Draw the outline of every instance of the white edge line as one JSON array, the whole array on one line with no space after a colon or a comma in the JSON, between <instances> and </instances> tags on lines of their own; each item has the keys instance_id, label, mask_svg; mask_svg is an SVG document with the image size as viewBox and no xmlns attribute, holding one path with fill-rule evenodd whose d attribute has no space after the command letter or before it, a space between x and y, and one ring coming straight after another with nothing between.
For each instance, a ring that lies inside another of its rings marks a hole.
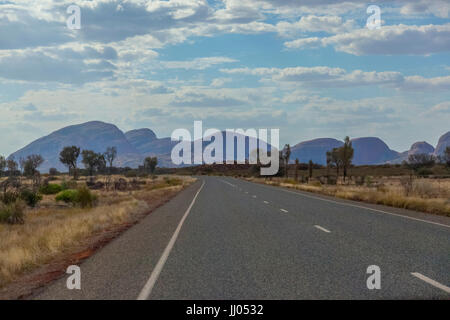
<instances>
[{"instance_id":1,"label":"white edge line","mask_svg":"<svg viewBox=\"0 0 450 320\"><path fill-rule=\"evenodd\" d=\"M447 225L435 222L407 216L393 213L381 210L368 207L351 204L332 200L322 198L308 195L298 192L291 191L286 189L272 186L263 184L257 184L264 187L269 188L277 188L282 191L294 194L305 197L324 201L339 204L341 205L354 207L373 211L403 218L409 219L422 222L436 225L448 228L450 228L450 225ZM254 182L244 181L249 183L253 183Z\"/></svg>"},{"instance_id":2,"label":"white edge line","mask_svg":"<svg viewBox=\"0 0 450 320\"><path fill-rule=\"evenodd\" d=\"M450 287L448 287L436 281L421 274L417 272L414 272L410 274L429 284L446 292L446 293L450 293Z\"/></svg>"},{"instance_id":3,"label":"white edge line","mask_svg":"<svg viewBox=\"0 0 450 320\"><path fill-rule=\"evenodd\" d=\"M269 202L268 201L264 201L265 204L269 204Z\"/></svg>"},{"instance_id":4,"label":"white edge line","mask_svg":"<svg viewBox=\"0 0 450 320\"><path fill-rule=\"evenodd\" d=\"M190 205L183 216L177 227L168 244L152 272L147 282L141 291L136 300L147 300L150 295L155 284L159 276L176 241L179 233L183 224L195 202L197 197L205 184L204 180L201 186L194 197Z\"/></svg>"},{"instance_id":5,"label":"white edge line","mask_svg":"<svg viewBox=\"0 0 450 320\"><path fill-rule=\"evenodd\" d=\"M328 233L332 232L318 225L313 226L318 229L327 233Z\"/></svg>"},{"instance_id":6,"label":"white edge line","mask_svg":"<svg viewBox=\"0 0 450 320\"><path fill-rule=\"evenodd\" d=\"M288 211L284 209L280 209L280 211L287 213L288 213Z\"/></svg>"}]
</instances>

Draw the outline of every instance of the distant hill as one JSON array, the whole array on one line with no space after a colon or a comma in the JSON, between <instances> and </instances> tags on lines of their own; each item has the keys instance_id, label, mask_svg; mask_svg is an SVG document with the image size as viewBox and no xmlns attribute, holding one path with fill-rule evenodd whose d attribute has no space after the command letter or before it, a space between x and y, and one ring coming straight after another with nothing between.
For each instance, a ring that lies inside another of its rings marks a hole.
<instances>
[{"instance_id":1,"label":"distant hill","mask_svg":"<svg viewBox=\"0 0 450 320\"><path fill-rule=\"evenodd\" d=\"M378 138L374 137L365 137L359 138L352 139L352 145L354 149L354 153L353 164L358 165L369 165L382 164L394 159L398 157L399 153L395 151L390 149L385 142Z\"/></svg>"},{"instance_id":2,"label":"distant hill","mask_svg":"<svg viewBox=\"0 0 450 320\"><path fill-rule=\"evenodd\" d=\"M402 163L403 161L407 161L410 155L417 154L433 154L435 150L433 146L428 143L424 141L414 143L411 147L410 150L400 153L398 157L392 160L388 161L389 163L398 164Z\"/></svg>"},{"instance_id":3,"label":"distant hill","mask_svg":"<svg viewBox=\"0 0 450 320\"><path fill-rule=\"evenodd\" d=\"M118 166L128 166L133 167L141 164L141 156L135 148L127 139L121 130L114 125L98 121L93 121L82 124L65 127L39 139L33 142L9 156L9 158L14 157L16 161L31 154L38 154L42 155L45 161L39 169L43 172L47 172L52 167L62 170L67 169L59 162L59 152L66 146L70 146L74 145L84 149L94 150L96 152L104 152L108 146L115 146L118 151L117 161L114 163Z\"/></svg>"},{"instance_id":4,"label":"distant hill","mask_svg":"<svg viewBox=\"0 0 450 320\"><path fill-rule=\"evenodd\" d=\"M157 156L160 167L175 167L171 160L171 149L179 142L172 142L169 137L158 138L153 130L146 128L132 130L124 133L114 125L98 121L92 121L83 124L68 126L36 140L9 156L18 160L32 154L41 154L45 160L44 164L39 168L42 173L53 167L62 170L67 169L59 162L59 153L66 146L76 145L83 149L89 149L98 152L104 152L108 146L115 146L118 150L118 157L114 164L116 166L137 168L146 156ZM409 154L422 153L441 155L447 146L450 146L450 131L440 138L436 149L424 141L414 143L409 151L401 153L390 149L386 143L377 137L356 138L351 141L355 151L353 163L357 165L370 165L388 163L400 163L407 158ZM297 158L303 163L311 160L315 163L326 165L326 152L343 145L342 141L331 138L320 138L312 140L301 142L291 147L291 163ZM249 147L250 138L246 137L245 159L252 151ZM221 152L226 153L226 144L224 138L224 148ZM203 149L210 143L203 141ZM222 131L222 137L225 138L225 131ZM259 145L259 139L255 143Z\"/></svg>"},{"instance_id":5,"label":"distant hill","mask_svg":"<svg viewBox=\"0 0 450 320\"><path fill-rule=\"evenodd\" d=\"M441 136L436 147L434 154L437 156L443 155L444 152L446 148L450 146L450 131Z\"/></svg>"},{"instance_id":6,"label":"distant hill","mask_svg":"<svg viewBox=\"0 0 450 320\"><path fill-rule=\"evenodd\" d=\"M319 164L326 165L326 152L343 145L343 142L335 139L329 138L321 138L302 142L292 147L291 148L291 162L294 162L297 157L301 163L305 163L311 160L315 163Z\"/></svg>"}]
</instances>

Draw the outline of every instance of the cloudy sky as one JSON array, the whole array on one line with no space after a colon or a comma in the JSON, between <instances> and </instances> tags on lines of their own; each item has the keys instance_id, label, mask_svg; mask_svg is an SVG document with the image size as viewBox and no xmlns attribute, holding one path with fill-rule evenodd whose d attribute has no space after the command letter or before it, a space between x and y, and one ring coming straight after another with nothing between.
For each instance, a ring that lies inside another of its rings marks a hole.
<instances>
[{"instance_id":1,"label":"cloudy sky","mask_svg":"<svg viewBox=\"0 0 450 320\"><path fill-rule=\"evenodd\" d=\"M280 128L281 143L295 144L304 140L321 137L342 137L379 136L392 148L401 151L408 149L413 142L425 140L435 145L439 136L450 129L450 2L445 0L379 1L375 2L322 0L122 0L59 0L0 0L0 154L7 155L34 140L64 126L92 120L110 121L123 130L145 127L153 129L160 137L170 135L175 128L192 128L194 120L202 120L207 128ZM378 5L381 10L382 27L371 31L366 27L368 5ZM73 3L81 8L81 30L72 30L67 27L67 9Z\"/></svg>"}]
</instances>

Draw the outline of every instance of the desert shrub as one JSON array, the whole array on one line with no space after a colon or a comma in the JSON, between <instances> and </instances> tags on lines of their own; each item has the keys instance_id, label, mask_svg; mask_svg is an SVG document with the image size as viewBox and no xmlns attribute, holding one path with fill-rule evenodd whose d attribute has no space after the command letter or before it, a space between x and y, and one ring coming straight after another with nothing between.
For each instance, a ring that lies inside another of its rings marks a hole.
<instances>
[{"instance_id":1,"label":"desert shrub","mask_svg":"<svg viewBox=\"0 0 450 320\"><path fill-rule=\"evenodd\" d=\"M124 173L125 177L130 178L138 177L138 171L136 170L131 170Z\"/></svg>"},{"instance_id":2,"label":"desert shrub","mask_svg":"<svg viewBox=\"0 0 450 320\"><path fill-rule=\"evenodd\" d=\"M314 180L310 180L308 184L312 186L319 187L321 187L322 186L320 182L321 181Z\"/></svg>"},{"instance_id":3,"label":"desert shrub","mask_svg":"<svg viewBox=\"0 0 450 320\"><path fill-rule=\"evenodd\" d=\"M78 194L77 193L76 201L82 208L89 207L93 207L94 203L96 200L96 196L93 194L91 192L85 185L77 190Z\"/></svg>"},{"instance_id":4,"label":"desert shrub","mask_svg":"<svg viewBox=\"0 0 450 320\"><path fill-rule=\"evenodd\" d=\"M88 207L92 207L97 199L97 197L93 194L91 192L86 186L83 186L78 189L70 189L62 191L55 197L56 201L62 201L66 203L70 203L73 205L78 205L83 208Z\"/></svg>"},{"instance_id":5,"label":"desert shrub","mask_svg":"<svg viewBox=\"0 0 450 320\"><path fill-rule=\"evenodd\" d=\"M61 183L61 187L62 191L67 190L73 189L77 189L78 185L76 181L71 180L69 181L65 181L65 180Z\"/></svg>"},{"instance_id":6,"label":"desert shrub","mask_svg":"<svg viewBox=\"0 0 450 320\"><path fill-rule=\"evenodd\" d=\"M422 198L425 198L436 197L438 193L430 182L427 181L415 180L412 185L412 193Z\"/></svg>"},{"instance_id":7,"label":"desert shrub","mask_svg":"<svg viewBox=\"0 0 450 320\"><path fill-rule=\"evenodd\" d=\"M365 183L367 187L371 187L373 185L373 181L371 176L366 176L365 179Z\"/></svg>"},{"instance_id":8,"label":"desert shrub","mask_svg":"<svg viewBox=\"0 0 450 320\"><path fill-rule=\"evenodd\" d=\"M337 178L334 176L329 176L331 175L327 176L327 184L332 185L336 185L337 183Z\"/></svg>"},{"instance_id":9,"label":"desert shrub","mask_svg":"<svg viewBox=\"0 0 450 320\"><path fill-rule=\"evenodd\" d=\"M63 189L60 185L56 184L49 184L42 186L39 190L41 194L50 195L57 194L63 190Z\"/></svg>"},{"instance_id":10,"label":"desert shrub","mask_svg":"<svg viewBox=\"0 0 450 320\"><path fill-rule=\"evenodd\" d=\"M0 198L1 202L7 205L15 202L19 197L19 193L14 191L7 191L0 195Z\"/></svg>"},{"instance_id":11,"label":"desert shrub","mask_svg":"<svg viewBox=\"0 0 450 320\"><path fill-rule=\"evenodd\" d=\"M182 184L182 180L178 178L176 178L164 177L164 182L170 186L176 186Z\"/></svg>"},{"instance_id":12,"label":"desert shrub","mask_svg":"<svg viewBox=\"0 0 450 320\"><path fill-rule=\"evenodd\" d=\"M426 168L421 168L417 170L417 175L420 176L426 176L434 174L432 173L434 172L430 169Z\"/></svg>"},{"instance_id":13,"label":"desert shrub","mask_svg":"<svg viewBox=\"0 0 450 320\"><path fill-rule=\"evenodd\" d=\"M20 193L20 199L24 201L27 205L31 207L35 207L38 203L38 202L42 200L42 195L37 192L27 189L23 189Z\"/></svg>"},{"instance_id":14,"label":"desert shrub","mask_svg":"<svg viewBox=\"0 0 450 320\"><path fill-rule=\"evenodd\" d=\"M283 183L292 184L297 184L298 182L293 179L287 179L287 178L283 180Z\"/></svg>"},{"instance_id":15,"label":"desert shrub","mask_svg":"<svg viewBox=\"0 0 450 320\"><path fill-rule=\"evenodd\" d=\"M365 180L365 176L360 176L356 177L355 181L355 185L360 186L364 185Z\"/></svg>"},{"instance_id":16,"label":"desert shrub","mask_svg":"<svg viewBox=\"0 0 450 320\"><path fill-rule=\"evenodd\" d=\"M23 224L24 222L24 216L25 204L20 200L16 200L15 202L7 204L8 205L2 204L0 206L0 223L19 224Z\"/></svg>"}]
</instances>

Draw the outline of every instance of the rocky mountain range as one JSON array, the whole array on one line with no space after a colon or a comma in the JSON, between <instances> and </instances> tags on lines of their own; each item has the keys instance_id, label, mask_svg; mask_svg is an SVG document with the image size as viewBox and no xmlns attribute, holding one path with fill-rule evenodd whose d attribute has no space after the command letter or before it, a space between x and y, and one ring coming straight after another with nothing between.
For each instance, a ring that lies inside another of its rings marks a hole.
<instances>
[{"instance_id":1,"label":"rocky mountain range","mask_svg":"<svg viewBox=\"0 0 450 320\"><path fill-rule=\"evenodd\" d=\"M94 121L66 127L49 134L32 142L23 148L11 154L8 158L20 159L32 154L40 154L44 157L45 161L40 170L45 173L50 168L65 169L59 161L59 152L66 146L75 145L83 149L89 149L98 152L104 152L108 146L115 146L118 151L117 159L114 164L115 166L135 168L142 164L144 158L148 156L157 156L160 167L174 167L170 158L171 149L178 143L171 141L170 137L160 138L151 130L146 128L123 132L115 125L98 121ZM377 137L365 137L352 139L352 144L355 151L353 163L357 165L368 165L388 163L400 163L408 158L409 154L424 153L436 155L441 155L447 146L450 146L450 130L440 138L436 148L424 141L414 143L409 151L399 152L390 149L387 144ZM319 164L326 164L326 152L342 145L342 141L330 138L321 138L298 143L291 148L291 162L297 158L302 162L312 161ZM248 138L246 138L246 148L245 157L249 156L248 143ZM210 142L203 142L203 148L207 146ZM224 153L226 147L224 143Z\"/></svg>"}]
</instances>

